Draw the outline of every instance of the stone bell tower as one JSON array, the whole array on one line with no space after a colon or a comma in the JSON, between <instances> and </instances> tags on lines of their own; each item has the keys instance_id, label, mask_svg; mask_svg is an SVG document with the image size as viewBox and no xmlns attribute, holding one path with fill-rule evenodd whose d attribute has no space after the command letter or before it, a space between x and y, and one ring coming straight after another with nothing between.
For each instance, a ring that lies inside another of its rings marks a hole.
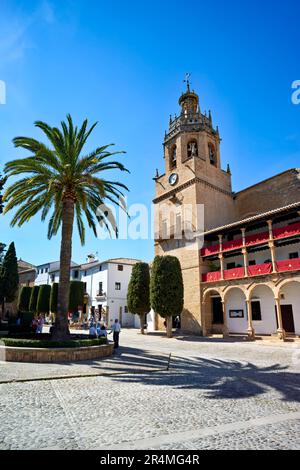
<instances>
[{"instance_id":1,"label":"stone bell tower","mask_svg":"<svg viewBox=\"0 0 300 470\"><path fill-rule=\"evenodd\" d=\"M192 244L186 237L186 216L184 212L188 212L189 226L193 232L207 230L228 223L234 219L234 204L231 183L231 176L229 168L225 171L221 169L220 150L220 137L218 127L214 129L211 111L207 113L201 113L198 95L190 87L189 79L186 80L187 89L179 98L180 114L169 118L169 129L165 134L164 145L165 174L161 175L157 172L155 179L155 196L154 200L155 214L155 255L171 255L179 257L182 268L185 293L185 307L182 316L182 329L193 333L201 331L201 314L200 287L202 268L199 244Z\"/></svg>"}]
</instances>

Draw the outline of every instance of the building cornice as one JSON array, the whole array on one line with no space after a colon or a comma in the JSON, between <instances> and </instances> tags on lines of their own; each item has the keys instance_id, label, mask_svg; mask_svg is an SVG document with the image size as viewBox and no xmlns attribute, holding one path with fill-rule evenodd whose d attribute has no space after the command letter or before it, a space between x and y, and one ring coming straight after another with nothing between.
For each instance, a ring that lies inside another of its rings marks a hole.
<instances>
[{"instance_id":1,"label":"building cornice","mask_svg":"<svg viewBox=\"0 0 300 470\"><path fill-rule=\"evenodd\" d=\"M198 177L195 177L185 183L182 184L176 187L164 194L153 199L153 203L155 204L170 198L179 192L195 184L201 184L214 190L230 197L234 197L233 196L232 192L224 190L210 183L205 180Z\"/></svg>"}]
</instances>

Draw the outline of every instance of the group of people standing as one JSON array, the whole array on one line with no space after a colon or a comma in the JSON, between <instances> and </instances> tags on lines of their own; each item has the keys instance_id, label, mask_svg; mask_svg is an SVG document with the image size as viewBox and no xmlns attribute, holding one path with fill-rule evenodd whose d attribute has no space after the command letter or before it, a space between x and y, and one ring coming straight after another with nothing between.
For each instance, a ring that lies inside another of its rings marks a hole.
<instances>
[{"instance_id":1,"label":"group of people standing","mask_svg":"<svg viewBox=\"0 0 300 470\"><path fill-rule=\"evenodd\" d=\"M106 327L104 323L100 323L100 321L99 320L96 324L93 319L90 321L89 332L89 336L93 338L99 337L103 337L107 338L107 335L113 333L113 336L114 346L116 350L119 346L119 337L121 330L121 326L117 318L115 321L112 325L110 329L106 329Z\"/></svg>"},{"instance_id":2,"label":"group of people standing","mask_svg":"<svg viewBox=\"0 0 300 470\"><path fill-rule=\"evenodd\" d=\"M40 316L34 318L31 325L33 330L36 334L41 334L43 331L43 327L45 322L44 318L42 314L38 315Z\"/></svg>"}]
</instances>

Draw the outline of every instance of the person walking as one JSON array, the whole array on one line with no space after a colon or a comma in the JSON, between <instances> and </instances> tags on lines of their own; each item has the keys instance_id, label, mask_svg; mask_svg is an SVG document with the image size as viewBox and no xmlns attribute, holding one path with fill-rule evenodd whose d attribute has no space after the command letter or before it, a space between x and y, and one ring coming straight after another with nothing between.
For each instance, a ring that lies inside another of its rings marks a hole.
<instances>
[{"instance_id":1,"label":"person walking","mask_svg":"<svg viewBox=\"0 0 300 470\"><path fill-rule=\"evenodd\" d=\"M113 332L114 349L115 348L116 350L119 346L119 337L121 330L121 326L118 320L119 319L115 319L115 321L111 328L111 332Z\"/></svg>"}]
</instances>

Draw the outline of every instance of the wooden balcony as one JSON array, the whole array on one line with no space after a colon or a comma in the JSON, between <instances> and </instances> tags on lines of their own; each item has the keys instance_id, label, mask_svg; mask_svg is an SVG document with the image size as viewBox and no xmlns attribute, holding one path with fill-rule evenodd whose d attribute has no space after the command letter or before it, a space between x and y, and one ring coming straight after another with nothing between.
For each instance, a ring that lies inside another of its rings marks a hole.
<instances>
[{"instance_id":1,"label":"wooden balcony","mask_svg":"<svg viewBox=\"0 0 300 470\"><path fill-rule=\"evenodd\" d=\"M288 238L300 235L300 222L283 227L273 229L273 240L277 240L281 239ZM245 237L245 246L248 247L267 243L270 239L268 230L257 234L251 235ZM222 242L222 252L234 251L243 248L243 241L241 237L239 239L227 242ZM220 253L220 247L219 243L209 246L205 247L201 249L201 256L205 257Z\"/></svg>"},{"instance_id":2,"label":"wooden balcony","mask_svg":"<svg viewBox=\"0 0 300 470\"><path fill-rule=\"evenodd\" d=\"M247 267L247 275L245 275L245 267L240 267L227 270L224 270L224 274L223 279L220 271L210 272L206 273L202 275L202 282L217 282L221 280L229 280L238 279L249 277L253 277L258 276L272 274L272 263L263 263L265 264L253 265ZM279 261L276 262L276 272L281 273L291 271L295 271L300 270L300 258L295 258L295 259Z\"/></svg>"}]
</instances>

